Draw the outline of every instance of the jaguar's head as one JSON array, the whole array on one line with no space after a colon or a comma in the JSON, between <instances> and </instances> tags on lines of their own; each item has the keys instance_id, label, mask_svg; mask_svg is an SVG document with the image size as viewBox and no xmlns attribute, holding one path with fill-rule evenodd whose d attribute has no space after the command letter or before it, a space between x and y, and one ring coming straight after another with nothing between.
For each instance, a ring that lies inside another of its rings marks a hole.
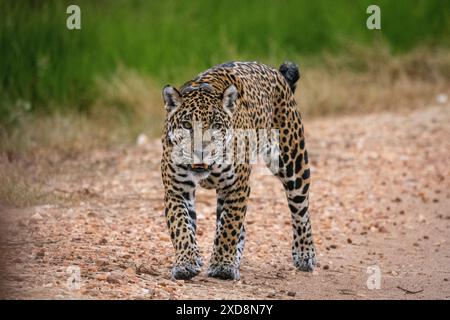
<instances>
[{"instance_id":1,"label":"jaguar's head","mask_svg":"<svg viewBox=\"0 0 450 320\"><path fill-rule=\"evenodd\" d=\"M163 96L167 113L166 124L166 131L168 142L174 146L172 154L176 163L185 165L194 172L207 172L213 164L217 164L224 161L226 157L226 148L230 143L232 137L233 115L238 94L236 86L232 85L222 92L218 92L209 84L203 83L199 85L186 85L179 91L171 86L165 86L163 90Z\"/></svg>"}]
</instances>

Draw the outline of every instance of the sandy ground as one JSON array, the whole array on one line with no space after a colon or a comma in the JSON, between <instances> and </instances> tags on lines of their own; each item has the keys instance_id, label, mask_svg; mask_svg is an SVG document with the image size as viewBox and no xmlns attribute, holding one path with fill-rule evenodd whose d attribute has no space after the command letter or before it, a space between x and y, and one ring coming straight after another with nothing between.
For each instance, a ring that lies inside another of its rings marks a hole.
<instances>
[{"instance_id":1,"label":"sandy ground","mask_svg":"<svg viewBox=\"0 0 450 320\"><path fill-rule=\"evenodd\" d=\"M169 275L173 254L163 215L163 190L159 172L160 144L154 140L143 146L129 146L91 152L55 162L46 158L33 165L36 173L48 175L47 189L62 200L51 204L23 209L3 208L1 216L1 281L3 298L86 299L392 299L450 299L450 109L448 105L400 114L385 113L306 121L307 145L312 163L311 213L319 265L313 273L298 272L293 268L290 253L291 228L288 209L281 184L262 168L255 168L252 179L252 192L247 218L247 242L241 269L241 280L233 282L207 278L204 273L189 281L172 281ZM207 263L212 247L215 218L215 199L213 191L200 190L197 200L198 218L198 238L203 258Z\"/></svg>"}]
</instances>

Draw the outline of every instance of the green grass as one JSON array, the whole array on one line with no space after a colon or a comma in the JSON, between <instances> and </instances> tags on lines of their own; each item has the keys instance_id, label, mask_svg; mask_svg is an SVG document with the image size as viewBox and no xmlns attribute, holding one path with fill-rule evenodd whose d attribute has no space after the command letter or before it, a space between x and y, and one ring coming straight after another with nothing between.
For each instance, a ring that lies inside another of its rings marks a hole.
<instances>
[{"instance_id":1,"label":"green grass","mask_svg":"<svg viewBox=\"0 0 450 320\"><path fill-rule=\"evenodd\" d=\"M448 48L450 36L450 0L383 0L337 1L321 0L239 1L235 0L219 1L203 0L187 1L105 1L5 1L0 2L0 123L11 124L25 112L49 113L72 109L89 110L101 93L98 87L99 79L109 80L119 68L131 69L155 80L158 85L169 83L179 84L209 66L234 59L253 60L279 63L286 59L315 61L319 63L323 53L345 55L349 45L355 44L368 47L383 43L396 53L403 53L419 46ZM382 15L382 31L371 31L366 28L366 9L369 4L379 4ZM66 6L77 3L81 8L82 30L70 31L66 28Z\"/></svg>"}]
</instances>

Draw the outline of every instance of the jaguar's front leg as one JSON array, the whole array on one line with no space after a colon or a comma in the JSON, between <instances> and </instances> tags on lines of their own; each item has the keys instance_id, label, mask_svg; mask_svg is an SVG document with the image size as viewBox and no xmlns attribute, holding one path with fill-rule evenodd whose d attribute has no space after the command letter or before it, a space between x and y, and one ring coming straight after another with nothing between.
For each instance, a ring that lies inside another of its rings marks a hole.
<instances>
[{"instance_id":1,"label":"jaguar's front leg","mask_svg":"<svg viewBox=\"0 0 450 320\"><path fill-rule=\"evenodd\" d=\"M165 214L170 235L175 251L175 262L172 271L172 276L176 279L189 279L197 275L200 271L201 263L200 256L195 237L196 227L196 215L194 210L193 201L194 194L193 190L189 192L178 193L173 191L166 191L165 198Z\"/></svg>"},{"instance_id":2,"label":"jaguar's front leg","mask_svg":"<svg viewBox=\"0 0 450 320\"><path fill-rule=\"evenodd\" d=\"M239 270L241 257L243 253L245 237L244 221L247 208L247 202L250 191L250 187L248 183L248 176L244 173L243 179L238 181L228 188L222 190L218 190L218 203L217 214L216 231L213 250L208 271L208 276L224 279L238 280L240 276Z\"/></svg>"}]
</instances>

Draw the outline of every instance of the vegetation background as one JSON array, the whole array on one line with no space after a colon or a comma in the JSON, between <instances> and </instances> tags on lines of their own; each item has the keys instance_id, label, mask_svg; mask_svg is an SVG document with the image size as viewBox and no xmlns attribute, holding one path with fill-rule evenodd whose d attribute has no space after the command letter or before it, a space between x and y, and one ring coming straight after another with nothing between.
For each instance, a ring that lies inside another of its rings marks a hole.
<instances>
[{"instance_id":1,"label":"vegetation background","mask_svg":"<svg viewBox=\"0 0 450 320\"><path fill-rule=\"evenodd\" d=\"M66 7L74 1L15 1L1 0L2 21L0 27L0 63L1 122L10 121L17 115L18 108L49 113L58 110L89 110L103 92L105 82L110 83L128 73L152 79L157 87L169 82L180 84L202 70L219 63L231 60L256 60L277 65L288 58L302 65L324 65L324 54L335 56L351 56L345 66L356 72L366 71L381 46L391 54L402 55L418 48L448 48L450 41L450 0L381 0L336 1L322 0L314 1L298 0L262 1L258 0L242 1L231 0L225 1L196 0L190 2L169 0L165 1L126 0L104 1L75 1L81 9L82 30L70 30L66 29ZM381 7L382 30L368 30L366 26L366 7L375 3ZM356 48L365 52L367 57L354 57ZM118 105L123 108L134 108L127 105Z\"/></svg>"}]
</instances>

